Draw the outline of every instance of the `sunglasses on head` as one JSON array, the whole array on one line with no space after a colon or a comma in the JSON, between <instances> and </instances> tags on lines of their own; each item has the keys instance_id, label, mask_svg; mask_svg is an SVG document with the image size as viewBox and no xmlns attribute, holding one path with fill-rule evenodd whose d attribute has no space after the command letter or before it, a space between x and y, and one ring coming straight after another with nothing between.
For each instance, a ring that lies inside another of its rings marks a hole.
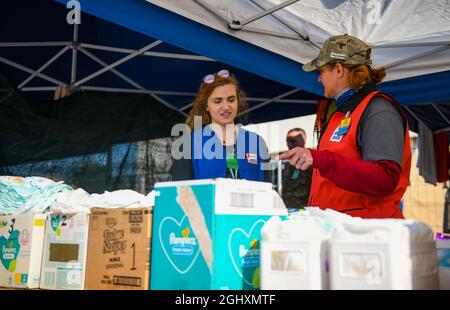
<instances>
[{"instance_id":1,"label":"sunglasses on head","mask_svg":"<svg viewBox=\"0 0 450 310\"><path fill-rule=\"evenodd\" d=\"M215 80L215 75L213 74L208 74L203 78L203 82L210 84L214 82ZM217 74L217 76L224 78L228 78L230 75L229 71L224 69L225 70L220 70Z\"/></svg>"}]
</instances>

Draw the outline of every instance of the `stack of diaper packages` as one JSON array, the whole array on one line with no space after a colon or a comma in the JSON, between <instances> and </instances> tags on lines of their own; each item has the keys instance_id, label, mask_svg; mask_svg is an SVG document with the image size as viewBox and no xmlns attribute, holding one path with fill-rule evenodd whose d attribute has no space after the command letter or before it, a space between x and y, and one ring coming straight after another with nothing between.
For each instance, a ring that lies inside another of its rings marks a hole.
<instances>
[{"instance_id":1,"label":"stack of diaper packages","mask_svg":"<svg viewBox=\"0 0 450 310\"><path fill-rule=\"evenodd\" d=\"M68 193L60 193L51 206L47 221L42 263L42 274L40 287L47 289L149 289L149 268L151 237L152 209L154 198L154 192L146 196L131 190L121 190L99 194L89 194L81 189Z\"/></svg>"},{"instance_id":2,"label":"stack of diaper packages","mask_svg":"<svg viewBox=\"0 0 450 310\"><path fill-rule=\"evenodd\" d=\"M272 188L272 183L217 178L213 180L209 179L157 183L154 188L158 193L155 200L154 219L154 233L152 247L151 288L158 290L172 289L197 290L208 289L251 290L260 288L260 251L261 229L272 217L287 218L287 211L281 198Z\"/></svg>"},{"instance_id":3,"label":"stack of diaper packages","mask_svg":"<svg viewBox=\"0 0 450 310\"><path fill-rule=\"evenodd\" d=\"M45 213L48 208L55 200L59 193L72 191L71 187L63 183L40 177L0 176L0 286L15 288L38 288L40 283L41 269L41 263L44 240L46 221Z\"/></svg>"}]
</instances>

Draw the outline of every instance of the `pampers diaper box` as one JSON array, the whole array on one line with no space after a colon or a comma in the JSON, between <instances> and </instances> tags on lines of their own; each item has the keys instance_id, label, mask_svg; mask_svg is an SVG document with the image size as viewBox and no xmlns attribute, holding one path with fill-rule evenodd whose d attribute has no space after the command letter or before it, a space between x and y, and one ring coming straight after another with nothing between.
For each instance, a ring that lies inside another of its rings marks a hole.
<instances>
[{"instance_id":1,"label":"pampers diaper box","mask_svg":"<svg viewBox=\"0 0 450 310\"><path fill-rule=\"evenodd\" d=\"M150 268L149 264L150 256L152 207L142 207L140 208L91 208L90 213L80 212L73 214L50 214L47 223L47 229L45 239L42 266L41 288L50 289L88 289L102 290L109 289L134 290L138 289L143 290L149 289Z\"/></svg>"},{"instance_id":2,"label":"pampers diaper box","mask_svg":"<svg viewBox=\"0 0 450 310\"><path fill-rule=\"evenodd\" d=\"M157 192L154 210L151 273L151 289L260 289L260 251L261 229L267 220L274 216L287 217L287 211L280 197L272 188L272 183L227 179L216 179L214 180L202 180L156 183L155 188Z\"/></svg>"},{"instance_id":3,"label":"pampers diaper box","mask_svg":"<svg viewBox=\"0 0 450 310\"><path fill-rule=\"evenodd\" d=\"M75 214L48 214L43 256L42 263L42 273L40 287L46 289L83 289L84 287L88 237L89 221L89 212L80 212Z\"/></svg>"},{"instance_id":4,"label":"pampers diaper box","mask_svg":"<svg viewBox=\"0 0 450 310\"><path fill-rule=\"evenodd\" d=\"M30 213L29 214L13 215L0 215L0 286L16 288L38 288L40 281L42 252L44 240L46 215Z\"/></svg>"}]
</instances>

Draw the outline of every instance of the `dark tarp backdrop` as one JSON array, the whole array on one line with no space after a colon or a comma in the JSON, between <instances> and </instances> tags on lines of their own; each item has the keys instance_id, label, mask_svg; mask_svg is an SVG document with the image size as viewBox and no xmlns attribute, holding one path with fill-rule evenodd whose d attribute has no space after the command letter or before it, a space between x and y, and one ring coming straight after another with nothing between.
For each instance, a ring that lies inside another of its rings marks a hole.
<instances>
[{"instance_id":1,"label":"dark tarp backdrop","mask_svg":"<svg viewBox=\"0 0 450 310\"><path fill-rule=\"evenodd\" d=\"M166 107L147 95L110 95L91 92L77 92L72 95L56 101L38 101L28 99L8 84L6 80L0 76L0 154L0 175L41 176L64 181L68 184L83 188L89 192L100 192L128 188L144 193L148 193L155 181L169 180L169 171L171 166L170 151L172 140L170 136L172 125L184 122L184 116Z\"/></svg>"}]
</instances>

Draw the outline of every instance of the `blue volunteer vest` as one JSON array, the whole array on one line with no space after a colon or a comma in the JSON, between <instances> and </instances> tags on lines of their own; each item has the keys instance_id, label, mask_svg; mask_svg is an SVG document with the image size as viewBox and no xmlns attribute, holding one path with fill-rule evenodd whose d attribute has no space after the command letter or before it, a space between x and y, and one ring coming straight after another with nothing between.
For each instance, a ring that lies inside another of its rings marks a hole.
<instances>
[{"instance_id":1,"label":"blue volunteer vest","mask_svg":"<svg viewBox=\"0 0 450 310\"><path fill-rule=\"evenodd\" d=\"M194 174L194 179L222 178L226 178L226 152L220 140L213 130L208 126L196 130L191 134L192 152L192 162ZM263 160L260 148L265 146L260 137L255 133L239 128L238 133L236 147L236 152L238 159L239 175L240 179L259 181L264 181Z\"/></svg>"}]
</instances>

